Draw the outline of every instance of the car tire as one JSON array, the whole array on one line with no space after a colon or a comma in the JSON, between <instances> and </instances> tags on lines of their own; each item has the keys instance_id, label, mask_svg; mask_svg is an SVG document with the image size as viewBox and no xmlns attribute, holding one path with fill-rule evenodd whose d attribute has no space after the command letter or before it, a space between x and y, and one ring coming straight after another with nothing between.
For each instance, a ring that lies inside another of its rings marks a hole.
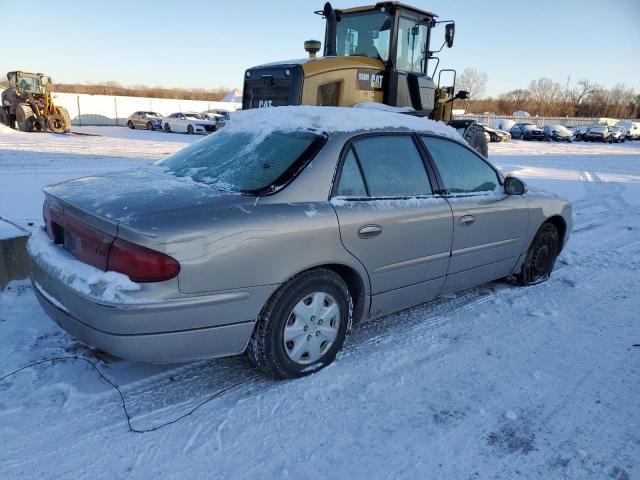
<instances>
[{"instance_id":1,"label":"car tire","mask_svg":"<svg viewBox=\"0 0 640 480\"><path fill-rule=\"evenodd\" d=\"M171 129L169 124L168 123L164 123L163 130L166 133L171 133Z\"/></svg>"},{"instance_id":2,"label":"car tire","mask_svg":"<svg viewBox=\"0 0 640 480\"><path fill-rule=\"evenodd\" d=\"M332 363L343 344L351 322L352 304L348 289L342 278L333 271L321 268L304 272L291 279L277 290L268 301L259 317L247 350L247 355L252 363L267 374L280 379L287 379L303 377L319 370Z\"/></svg>"},{"instance_id":3,"label":"car tire","mask_svg":"<svg viewBox=\"0 0 640 480\"><path fill-rule=\"evenodd\" d=\"M127 126L131 129L135 129L135 128L132 122L130 120L127 122Z\"/></svg>"},{"instance_id":4,"label":"car tire","mask_svg":"<svg viewBox=\"0 0 640 480\"><path fill-rule=\"evenodd\" d=\"M472 148L485 157L488 157L488 144L485 135L485 131L480 125L476 123L471 123L466 129L463 134L464 139Z\"/></svg>"},{"instance_id":5,"label":"car tire","mask_svg":"<svg viewBox=\"0 0 640 480\"><path fill-rule=\"evenodd\" d=\"M547 280L555 264L555 262L560 250L560 242L558 230L553 224L546 222L540 228L536 234L530 246L520 271L514 276L519 285L534 285Z\"/></svg>"},{"instance_id":6,"label":"car tire","mask_svg":"<svg viewBox=\"0 0 640 480\"><path fill-rule=\"evenodd\" d=\"M146 126L147 130L151 130L151 131L153 130L153 126L152 122L148 121L150 122L147 122Z\"/></svg>"},{"instance_id":7,"label":"car tire","mask_svg":"<svg viewBox=\"0 0 640 480\"><path fill-rule=\"evenodd\" d=\"M193 134L194 132L193 126L192 125L188 125L187 128L187 134Z\"/></svg>"}]
</instances>

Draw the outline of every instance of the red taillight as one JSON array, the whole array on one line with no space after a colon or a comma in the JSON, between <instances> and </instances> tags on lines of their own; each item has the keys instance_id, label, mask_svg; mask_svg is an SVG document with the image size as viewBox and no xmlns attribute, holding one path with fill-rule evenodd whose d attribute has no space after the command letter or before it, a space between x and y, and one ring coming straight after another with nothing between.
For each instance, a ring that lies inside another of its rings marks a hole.
<instances>
[{"instance_id":1,"label":"red taillight","mask_svg":"<svg viewBox=\"0 0 640 480\"><path fill-rule=\"evenodd\" d=\"M115 271L129 276L134 282L156 282L168 280L177 276L180 270L180 265L176 260L165 254L126 241L92 228L50 207L49 203L45 201L43 208L43 215L46 231L54 242L63 245L65 249L79 260L103 270Z\"/></svg>"},{"instance_id":2,"label":"red taillight","mask_svg":"<svg viewBox=\"0 0 640 480\"><path fill-rule=\"evenodd\" d=\"M54 242L59 243L56 238L55 234L55 230L52 221L51 209L49 204L46 200L43 204L43 217L45 230L49 236Z\"/></svg>"},{"instance_id":3,"label":"red taillight","mask_svg":"<svg viewBox=\"0 0 640 480\"><path fill-rule=\"evenodd\" d=\"M127 275L135 282L158 282L168 280L177 276L180 270L180 265L176 260L165 254L126 241L121 239L116 239L111 246L108 258L107 270L115 271Z\"/></svg>"}]
</instances>

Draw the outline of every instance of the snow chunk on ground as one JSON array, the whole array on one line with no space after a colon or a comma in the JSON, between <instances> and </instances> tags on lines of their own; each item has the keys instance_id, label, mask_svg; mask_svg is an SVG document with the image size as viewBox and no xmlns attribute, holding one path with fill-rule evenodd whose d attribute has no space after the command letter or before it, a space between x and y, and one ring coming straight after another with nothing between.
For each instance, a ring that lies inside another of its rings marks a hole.
<instances>
[{"instance_id":1,"label":"snow chunk on ground","mask_svg":"<svg viewBox=\"0 0 640 480\"><path fill-rule=\"evenodd\" d=\"M39 265L49 273L60 279L70 288L76 292L89 297L99 302L116 303L140 303L141 299L135 299L125 293L140 290L140 285L131 281L129 277L123 274L110 271L106 272L92 266L79 261L63 249L52 242L44 231L38 228L33 233L27 245L30 255L36 258Z\"/></svg>"}]
</instances>

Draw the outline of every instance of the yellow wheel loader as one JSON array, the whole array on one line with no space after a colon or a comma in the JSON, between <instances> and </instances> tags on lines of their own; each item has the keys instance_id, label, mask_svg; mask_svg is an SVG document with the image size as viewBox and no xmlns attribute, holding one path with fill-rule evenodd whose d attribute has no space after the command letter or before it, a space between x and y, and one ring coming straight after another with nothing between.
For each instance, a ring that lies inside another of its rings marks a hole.
<instances>
[{"instance_id":1,"label":"yellow wheel loader","mask_svg":"<svg viewBox=\"0 0 640 480\"><path fill-rule=\"evenodd\" d=\"M314 12L326 20L324 56L316 57L321 47L320 41L311 40L304 43L310 58L266 64L248 69L245 73L243 95L243 109L294 105L351 106L366 102L376 102L395 107L406 107L407 113L445 122L458 129L466 140L483 155L487 156L487 142L482 127L472 121L452 122L452 107L454 99L468 99L468 92L461 91L454 95L456 70L448 69L438 70L439 59L437 55L446 46L450 48L453 44L456 24L450 20L438 21L435 14L402 3L387 1L368 6L334 10L328 1L323 10ZM439 25L444 25L444 41L438 50L431 50L432 31ZM443 78L448 79L449 85L440 84ZM437 71L437 83L433 80Z\"/></svg>"},{"instance_id":2,"label":"yellow wheel loader","mask_svg":"<svg viewBox=\"0 0 640 480\"><path fill-rule=\"evenodd\" d=\"M7 72L7 77L10 86L2 92L0 110L0 123L10 126L24 132L41 131L50 131L56 133L70 132L71 123L68 111L61 107L54 105L49 87L51 79L40 73L17 71Z\"/></svg>"}]
</instances>

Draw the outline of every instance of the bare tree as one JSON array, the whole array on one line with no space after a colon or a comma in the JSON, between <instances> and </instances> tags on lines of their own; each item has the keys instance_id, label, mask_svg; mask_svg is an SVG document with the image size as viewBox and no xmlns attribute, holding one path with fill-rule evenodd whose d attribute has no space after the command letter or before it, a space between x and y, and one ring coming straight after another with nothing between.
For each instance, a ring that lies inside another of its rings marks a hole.
<instances>
[{"instance_id":1,"label":"bare tree","mask_svg":"<svg viewBox=\"0 0 640 480\"><path fill-rule=\"evenodd\" d=\"M558 110L555 107L562 103L565 98L565 90L559 83L555 82L548 78L540 78L540 79L532 81L529 88L533 110L532 114L539 115L547 115L558 114L553 110Z\"/></svg>"},{"instance_id":2,"label":"bare tree","mask_svg":"<svg viewBox=\"0 0 640 480\"><path fill-rule=\"evenodd\" d=\"M516 89L500 95L498 101L498 105L501 112L510 114L515 111L528 110L531 97L530 91L525 89Z\"/></svg>"},{"instance_id":3,"label":"bare tree","mask_svg":"<svg viewBox=\"0 0 640 480\"><path fill-rule=\"evenodd\" d=\"M474 68L466 68L460 76L458 80L458 84L461 90L465 90L469 92L470 98L475 100L480 99L484 95L488 78L487 74Z\"/></svg>"}]
</instances>

